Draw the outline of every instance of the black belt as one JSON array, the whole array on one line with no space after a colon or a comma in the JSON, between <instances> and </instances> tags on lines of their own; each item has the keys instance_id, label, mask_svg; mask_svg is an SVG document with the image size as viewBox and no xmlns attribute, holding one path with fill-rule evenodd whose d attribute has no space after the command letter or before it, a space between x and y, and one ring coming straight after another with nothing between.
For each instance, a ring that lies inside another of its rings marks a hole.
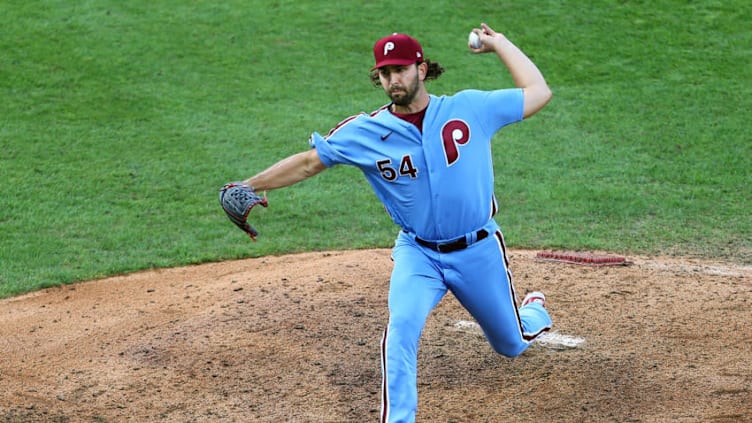
<instances>
[{"instance_id":1,"label":"black belt","mask_svg":"<svg viewBox=\"0 0 752 423\"><path fill-rule=\"evenodd\" d=\"M435 242L424 240L416 236L415 239L418 243L435 251L443 253L447 253L460 250L466 249L469 245L465 236L452 241L440 243L441 242ZM488 232L483 229L476 232L476 242L484 239L488 236Z\"/></svg>"}]
</instances>

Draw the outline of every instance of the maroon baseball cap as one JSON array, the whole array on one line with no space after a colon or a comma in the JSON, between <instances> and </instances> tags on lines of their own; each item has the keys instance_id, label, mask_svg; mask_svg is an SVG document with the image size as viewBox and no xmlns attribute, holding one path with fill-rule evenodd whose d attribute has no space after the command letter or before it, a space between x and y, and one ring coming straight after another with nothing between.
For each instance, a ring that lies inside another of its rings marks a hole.
<instances>
[{"instance_id":1,"label":"maroon baseball cap","mask_svg":"<svg viewBox=\"0 0 752 423\"><path fill-rule=\"evenodd\" d=\"M406 34L393 33L393 34L380 39L375 44L373 50L375 61L374 69L390 65L404 66L417 63L423 62L424 60L422 47L418 41Z\"/></svg>"}]
</instances>

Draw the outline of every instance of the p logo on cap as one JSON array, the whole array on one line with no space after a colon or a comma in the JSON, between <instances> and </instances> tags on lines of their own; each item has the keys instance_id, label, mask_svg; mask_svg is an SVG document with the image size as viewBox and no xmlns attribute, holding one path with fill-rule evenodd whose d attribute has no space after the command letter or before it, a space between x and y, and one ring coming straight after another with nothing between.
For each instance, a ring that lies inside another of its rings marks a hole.
<instances>
[{"instance_id":1,"label":"p logo on cap","mask_svg":"<svg viewBox=\"0 0 752 423\"><path fill-rule=\"evenodd\" d=\"M375 61L374 69L390 65L404 66L417 63L423 62L424 60L422 48L419 42L413 38L405 34L394 33L377 41L374 46L373 52Z\"/></svg>"},{"instance_id":2,"label":"p logo on cap","mask_svg":"<svg viewBox=\"0 0 752 423\"><path fill-rule=\"evenodd\" d=\"M384 46L383 55L386 56L387 56L389 51L394 50L395 46L393 42L389 41Z\"/></svg>"}]
</instances>

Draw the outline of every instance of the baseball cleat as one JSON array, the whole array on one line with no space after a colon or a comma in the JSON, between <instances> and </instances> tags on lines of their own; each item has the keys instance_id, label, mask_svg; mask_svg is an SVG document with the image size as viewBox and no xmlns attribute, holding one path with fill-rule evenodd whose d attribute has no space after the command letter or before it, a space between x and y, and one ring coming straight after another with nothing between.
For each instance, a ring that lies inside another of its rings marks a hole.
<instances>
[{"instance_id":1,"label":"baseball cleat","mask_svg":"<svg viewBox=\"0 0 752 423\"><path fill-rule=\"evenodd\" d=\"M524 298L522 302L521 307L527 306L532 303L538 303L545 308L545 296L542 292L534 291L527 294Z\"/></svg>"}]
</instances>

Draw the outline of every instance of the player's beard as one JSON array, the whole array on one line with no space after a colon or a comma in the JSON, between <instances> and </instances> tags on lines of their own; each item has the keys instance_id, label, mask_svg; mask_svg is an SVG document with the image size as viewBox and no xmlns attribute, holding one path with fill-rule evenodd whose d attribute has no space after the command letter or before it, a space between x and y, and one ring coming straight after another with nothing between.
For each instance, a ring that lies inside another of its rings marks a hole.
<instances>
[{"instance_id":1,"label":"player's beard","mask_svg":"<svg viewBox=\"0 0 752 423\"><path fill-rule=\"evenodd\" d=\"M399 86L395 87L395 86L390 87L388 94L393 104L402 107L408 106L412 103L416 96L420 87L419 82L419 78L416 77L410 85L405 87Z\"/></svg>"}]
</instances>

